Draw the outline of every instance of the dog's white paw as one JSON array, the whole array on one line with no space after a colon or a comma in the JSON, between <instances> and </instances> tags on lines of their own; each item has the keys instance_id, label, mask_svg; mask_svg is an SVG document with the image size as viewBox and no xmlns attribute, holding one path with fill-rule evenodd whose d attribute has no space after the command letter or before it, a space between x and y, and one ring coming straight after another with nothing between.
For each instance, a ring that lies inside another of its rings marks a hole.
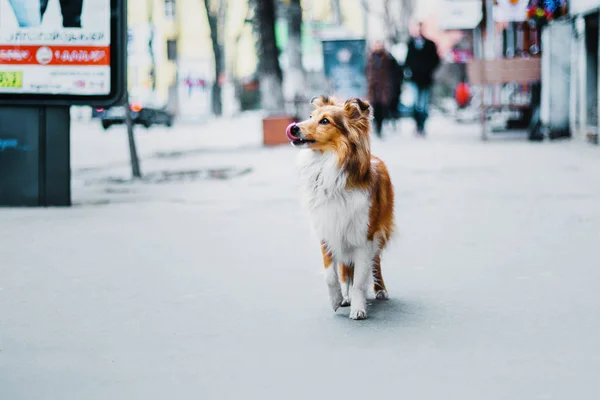
<instances>
[{"instance_id":1,"label":"dog's white paw","mask_svg":"<svg viewBox=\"0 0 600 400\"><path fill-rule=\"evenodd\" d=\"M358 320L365 320L367 317L366 311L365 310L357 309L352 309L349 316L351 318L349 319Z\"/></svg>"},{"instance_id":2,"label":"dog's white paw","mask_svg":"<svg viewBox=\"0 0 600 400\"><path fill-rule=\"evenodd\" d=\"M389 300L389 295L387 291L388 290L383 289L378 291L377 292L375 296L377 300Z\"/></svg>"},{"instance_id":3,"label":"dog's white paw","mask_svg":"<svg viewBox=\"0 0 600 400\"><path fill-rule=\"evenodd\" d=\"M349 307L351 305L351 301L350 300L348 297L344 297L340 305L342 307Z\"/></svg>"}]
</instances>

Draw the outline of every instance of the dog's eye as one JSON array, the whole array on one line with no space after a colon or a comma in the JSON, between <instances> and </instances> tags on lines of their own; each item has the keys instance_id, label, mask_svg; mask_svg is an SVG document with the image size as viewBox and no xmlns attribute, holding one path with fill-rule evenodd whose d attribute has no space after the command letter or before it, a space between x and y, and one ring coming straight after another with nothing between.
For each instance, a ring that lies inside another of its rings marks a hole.
<instances>
[{"instance_id":1,"label":"dog's eye","mask_svg":"<svg viewBox=\"0 0 600 400\"><path fill-rule=\"evenodd\" d=\"M323 125L326 125L330 123L330 121L326 118L322 118L324 119L321 119L319 123Z\"/></svg>"}]
</instances>

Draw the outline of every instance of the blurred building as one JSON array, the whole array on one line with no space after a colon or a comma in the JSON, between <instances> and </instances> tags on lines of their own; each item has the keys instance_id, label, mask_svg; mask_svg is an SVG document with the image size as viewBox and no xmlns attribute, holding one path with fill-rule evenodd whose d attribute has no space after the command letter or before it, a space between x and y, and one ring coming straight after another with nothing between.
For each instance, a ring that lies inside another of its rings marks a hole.
<instances>
[{"instance_id":1,"label":"blurred building","mask_svg":"<svg viewBox=\"0 0 600 400\"><path fill-rule=\"evenodd\" d=\"M129 87L133 97L161 105L165 105L180 116L202 118L210 116L211 89L215 80L213 51L204 0L128 0L129 17ZM390 2L385 0L339 0L339 14L330 0L302 0L303 14L303 63L308 79L308 91L322 89L323 73L323 57L321 40L339 38L362 38L370 42L384 39L389 45L407 42L409 31L409 23L414 20L427 20L438 7L438 0L407 0ZM249 109L258 107L256 38L252 26L252 14L249 10L248 0L210 0L213 5L226 1L227 7L223 42L225 58L225 71L218 78L223 90L224 114L232 114L241 109ZM286 45L287 39L286 0L280 0L276 29L278 44L282 52L280 60L284 73L287 67ZM438 43L450 42L436 36Z\"/></svg>"},{"instance_id":2,"label":"blurred building","mask_svg":"<svg viewBox=\"0 0 600 400\"><path fill-rule=\"evenodd\" d=\"M132 97L148 99L152 97L156 102L167 102L168 90L173 78L174 62L167 57L167 44L171 46L171 40L176 37L175 26L176 10L170 7L171 3L151 0L128 0L128 85Z\"/></svg>"},{"instance_id":3,"label":"blurred building","mask_svg":"<svg viewBox=\"0 0 600 400\"><path fill-rule=\"evenodd\" d=\"M570 69L570 91L564 94L570 101L569 115L571 132L574 137L598 143L599 111L599 104L598 100L600 88L598 63L599 59L599 22L600 0L569 0L569 6L570 19L561 23L566 26L566 28L556 24L550 28L557 31L561 29L568 35L570 42L568 47L563 47L562 55L558 50L553 58L548 64L564 62ZM564 61L566 57L570 57L570 64Z\"/></svg>"},{"instance_id":4,"label":"blurred building","mask_svg":"<svg viewBox=\"0 0 600 400\"><path fill-rule=\"evenodd\" d=\"M199 117L207 116L210 112L210 90L215 80L213 51L204 0L128 0L129 44L129 57L128 61L129 85L132 96L147 102L151 102L166 106L179 115L188 114ZM226 65L228 72L237 75L249 75L254 71L256 64L256 56L251 28L245 21L247 14L247 0L228 0L228 11L225 30ZM220 78L226 80L227 75Z\"/></svg>"},{"instance_id":5,"label":"blurred building","mask_svg":"<svg viewBox=\"0 0 600 400\"><path fill-rule=\"evenodd\" d=\"M566 4L568 11L567 15L555 19L546 24L542 30L542 83L541 120L545 133L551 137L566 137L598 143L600 81L598 77L599 73L599 22L600 0L568 0Z\"/></svg>"}]
</instances>

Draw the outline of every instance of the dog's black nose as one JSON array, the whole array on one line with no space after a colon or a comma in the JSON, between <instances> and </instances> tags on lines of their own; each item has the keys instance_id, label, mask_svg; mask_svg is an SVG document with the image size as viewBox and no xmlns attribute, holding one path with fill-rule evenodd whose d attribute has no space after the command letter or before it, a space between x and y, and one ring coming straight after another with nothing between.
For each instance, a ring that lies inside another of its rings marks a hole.
<instances>
[{"instance_id":1,"label":"dog's black nose","mask_svg":"<svg viewBox=\"0 0 600 400\"><path fill-rule=\"evenodd\" d=\"M298 136L300 133L300 129L298 125L293 125L291 128L291 133L294 137L298 137Z\"/></svg>"}]
</instances>

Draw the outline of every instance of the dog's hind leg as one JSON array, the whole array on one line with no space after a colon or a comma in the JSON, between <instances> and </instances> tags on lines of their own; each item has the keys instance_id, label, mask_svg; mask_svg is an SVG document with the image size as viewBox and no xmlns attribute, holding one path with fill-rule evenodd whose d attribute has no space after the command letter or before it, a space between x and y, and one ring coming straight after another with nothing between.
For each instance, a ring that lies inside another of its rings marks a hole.
<instances>
[{"instance_id":1,"label":"dog's hind leg","mask_svg":"<svg viewBox=\"0 0 600 400\"><path fill-rule=\"evenodd\" d=\"M352 286L354 270L354 264L345 265L347 264L340 264L339 267L340 270L339 277L343 300L341 304L342 307L347 307L351 305L351 302L349 294L350 288Z\"/></svg>"},{"instance_id":2,"label":"dog's hind leg","mask_svg":"<svg viewBox=\"0 0 600 400\"><path fill-rule=\"evenodd\" d=\"M333 309L335 312L339 308L342 303L343 299L340 283L338 279L338 275L337 270L334 264L332 254L327 247L326 242L321 242L321 246L325 271L325 280L328 287L330 301Z\"/></svg>"},{"instance_id":3,"label":"dog's hind leg","mask_svg":"<svg viewBox=\"0 0 600 400\"><path fill-rule=\"evenodd\" d=\"M374 289L375 295L377 300L385 300L390 299L382 276L381 265L381 258L380 254L377 254L374 259L372 272L373 276L374 284Z\"/></svg>"}]
</instances>

